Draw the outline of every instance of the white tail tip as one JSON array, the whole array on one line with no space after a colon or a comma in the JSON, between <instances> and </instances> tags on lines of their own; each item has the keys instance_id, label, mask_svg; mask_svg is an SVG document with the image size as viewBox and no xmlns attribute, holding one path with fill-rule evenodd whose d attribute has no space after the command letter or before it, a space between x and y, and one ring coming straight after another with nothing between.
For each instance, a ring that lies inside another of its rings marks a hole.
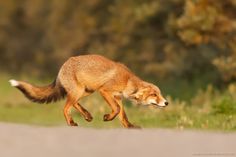
<instances>
[{"instance_id":1,"label":"white tail tip","mask_svg":"<svg viewBox=\"0 0 236 157\"><path fill-rule=\"evenodd\" d=\"M13 80L9 80L9 81L12 87L13 86L14 87L19 86L19 82L15 80L11 79Z\"/></svg>"}]
</instances>

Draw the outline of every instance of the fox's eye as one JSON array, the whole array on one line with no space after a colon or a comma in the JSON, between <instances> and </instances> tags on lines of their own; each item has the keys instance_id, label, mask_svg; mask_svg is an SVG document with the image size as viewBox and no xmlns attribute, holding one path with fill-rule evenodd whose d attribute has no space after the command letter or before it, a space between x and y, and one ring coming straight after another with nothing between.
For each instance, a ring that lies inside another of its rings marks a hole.
<instances>
[{"instance_id":1,"label":"fox's eye","mask_svg":"<svg viewBox=\"0 0 236 157\"><path fill-rule=\"evenodd\" d=\"M158 95L156 94L152 94L150 95L156 97Z\"/></svg>"}]
</instances>

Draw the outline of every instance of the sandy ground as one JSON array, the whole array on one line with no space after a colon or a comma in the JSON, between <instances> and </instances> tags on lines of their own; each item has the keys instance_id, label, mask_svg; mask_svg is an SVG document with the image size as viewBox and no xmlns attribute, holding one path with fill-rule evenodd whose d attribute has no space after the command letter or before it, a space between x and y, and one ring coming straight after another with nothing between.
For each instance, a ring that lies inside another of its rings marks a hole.
<instances>
[{"instance_id":1,"label":"sandy ground","mask_svg":"<svg viewBox=\"0 0 236 157\"><path fill-rule=\"evenodd\" d=\"M97 129L62 127L43 127L14 124L0 123L0 156L3 157L72 157L81 157L124 157L128 156L143 157L181 157L202 156L219 157L228 156L226 157L236 156L236 133L219 133L191 131L179 131L175 130L153 129L132 130L122 129Z\"/></svg>"}]
</instances>

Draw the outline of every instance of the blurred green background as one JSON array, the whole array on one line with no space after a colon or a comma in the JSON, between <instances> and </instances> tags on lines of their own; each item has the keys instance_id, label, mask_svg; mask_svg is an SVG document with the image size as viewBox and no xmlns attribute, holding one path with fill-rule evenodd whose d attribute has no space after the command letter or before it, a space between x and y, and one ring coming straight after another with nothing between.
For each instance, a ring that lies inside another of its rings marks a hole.
<instances>
[{"instance_id":1,"label":"blurred green background","mask_svg":"<svg viewBox=\"0 0 236 157\"><path fill-rule=\"evenodd\" d=\"M64 101L53 104L41 105L29 102L21 93L10 87L7 81L11 78L21 79L39 85L49 84L55 78L60 67L70 56L89 54L100 54L116 61L123 62L142 79L154 83L160 87L163 93L171 103L169 107L163 110L133 106L129 102L125 102L127 111L131 121L145 127L193 128L198 129L236 130L236 0L112 0L90 0L86 1L78 0L49 0L1 0L0 6L0 121L26 123L44 125L65 125L62 109ZM85 98L82 102L94 116L94 122L86 123L75 111L73 114L82 126L95 127L120 127L118 120L111 122L102 123L102 116L105 112L109 112L109 108L97 93L89 98Z\"/></svg>"}]
</instances>

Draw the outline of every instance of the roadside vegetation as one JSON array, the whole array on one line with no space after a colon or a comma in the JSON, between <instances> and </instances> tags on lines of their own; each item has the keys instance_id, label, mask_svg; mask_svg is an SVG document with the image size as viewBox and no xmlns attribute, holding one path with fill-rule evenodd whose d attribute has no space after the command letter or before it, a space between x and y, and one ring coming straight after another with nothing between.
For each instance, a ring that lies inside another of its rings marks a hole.
<instances>
[{"instance_id":1,"label":"roadside vegetation","mask_svg":"<svg viewBox=\"0 0 236 157\"><path fill-rule=\"evenodd\" d=\"M130 121L145 128L163 128L186 129L195 129L212 130L231 131L236 130L236 84L231 84L223 92L213 88L210 84L205 90L200 90L191 98L185 100L176 98L172 98L172 96L166 96L170 103L170 105L164 109L159 109L155 107L136 106L127 101L124 102L127 113ZM62 109L65 101L49 104L39 104L30 102L17 90L11 87L8 83L9 76L5 75L1 75L0 84L0 93L1 97L0 104L0 121L5 122L33 124L34 125L52 126L59 125L66 125L63 115ZM105 113L110 112L110 108L108 106L98 93L94 94L81 100L84 107L90 111L94 118L91 123L86 122L78 113L73 110L72 112L75 119L81 127L112 128L118 128L122 127L117 117L114 121L108 122L103 122L102 118ZM51 82L46 80L40 83L42 85ZM39 83L37 80L29 80L32 82ZM186 90L191 90L191 88L186 88Z\"/></svg>"}]
</instances>

